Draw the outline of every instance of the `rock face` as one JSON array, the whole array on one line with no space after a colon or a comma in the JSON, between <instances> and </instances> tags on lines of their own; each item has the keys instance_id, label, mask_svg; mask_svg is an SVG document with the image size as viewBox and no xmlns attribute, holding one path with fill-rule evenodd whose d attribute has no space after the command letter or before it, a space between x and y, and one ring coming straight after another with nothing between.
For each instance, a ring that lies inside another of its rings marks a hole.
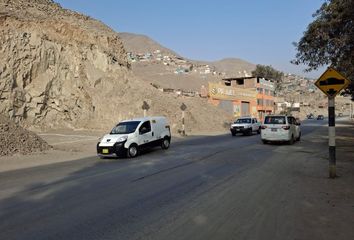
<instances>
[{"instance_id":1,"label":"rock face","mask_svg":"<svg viewBox=\"0 0 354 240\"><path fill-rule=\"evenodd\" d=\"M133 76L126 58L126 53L123 45L117 33L98 21L72 11L62 9L59 5L49 0L0 0L0 112L24 126L34 128L105 128L110 127L119 120L142 115L141 105L144 99L151 105L150 114L156 114L168 116L174 127L178 128L180 115L176 113L182 101L190 102L189 114L186 120L196 123L190 128L194 130L221 129L225 114L211 106L206 106L204 111L200 113L200 106L207 104L200 99L186 100L169 97ZM206 118L206 114L213 118ZM199 110L193 113L193 109Z\"/></svg>"},{"instance_id":2,"label":"rock face","mask_svg":"<svg viewBox=\"0 0 354 240\"><path fill-rule=\"evenodd\" d=\"M0 156L6 156L18 153L22 154L26 154L34 152L43 151L50 149L50 146L43 140L35 134L31 132L26 130L4 117L0 115Z\"/></svg>"},{"instance_id":3,"label":"rock face","mask_svg":"<svg viewBox=\"0 0 354 240\"><path fill-rule=\"evenodd\" d=\"M0 112L7 112L11 118L33 124L56 125L66 122L73 126L85 124L96 113L95 105L98 99L94 97L101 94L93 94L112 88L108 86L118 82L125 81L128 64L125 58L125 51L117 35L108 28L96 21L72 12L63 10L57 5L50 1L2 1L0 3L0 27L0 99L1 103Z\"/></svg>"}]
</instances>

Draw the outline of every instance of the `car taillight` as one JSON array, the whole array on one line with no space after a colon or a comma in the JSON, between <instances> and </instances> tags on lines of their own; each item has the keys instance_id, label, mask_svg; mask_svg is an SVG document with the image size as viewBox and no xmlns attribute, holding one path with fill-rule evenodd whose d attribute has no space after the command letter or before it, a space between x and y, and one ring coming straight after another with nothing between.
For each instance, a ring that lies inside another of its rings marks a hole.
<instances>
[{"instance_id":1,"label":"car taillight","mask_svg":"<svg viewBox=\"0 0 354 240\"><path fill-rule=\"evenodd\" d=\"M290 128L290 126L283 126L282 128L285 130L289 130Z\"/></svg>"},{"instance_id":2,"label":"car taillight","mask_svg":"<svg viewBox=\"0 0 354 240\"><path fill-rule=\"evenodd\" d=\"M262 124L261 129L266 129L268 127L263 125Z\"/></svg>"}]
</instances>

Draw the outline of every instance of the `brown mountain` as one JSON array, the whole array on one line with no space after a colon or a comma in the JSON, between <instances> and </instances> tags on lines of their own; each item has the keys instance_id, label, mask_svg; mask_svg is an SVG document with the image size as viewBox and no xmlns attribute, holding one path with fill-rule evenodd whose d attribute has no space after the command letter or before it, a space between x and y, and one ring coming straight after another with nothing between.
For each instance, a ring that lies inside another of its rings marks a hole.
<instances>
[{"instance_id":1,"label":"brown mountain","mask_svg":"<svg viewBox=\"0 0 354 240\"><path fill-rule=\"evenodd\" d=\"M208 82L213 82L218 81L224 77L237 77L249 74L255 69L256 65L240 59L234 58L229 58L218 61L211 62L196 60L191 60L180 56L173 51L163 46L147 36L129 33L119 33L126 50L130 52L143 54L148 53L153 53L157 50L160 50L162 55L166 55L171 57L175 56L186 61L185 64L173 60L167 65L163 64L163 61L153 61L155 60L136 62L132 64L132 70L138 77L149 83L153 83L162 87L167 88L190 90L199 91L202 85L207 86ZM179 70L180 66L192 66L188 74L175 74L175 70ZM212 72L215 71L216 74L200 74L203 69L208 65Z\"/></svg>"},{"instance_id":2,"label":"brown mountain","mask_svg":"<svg viewBox=\"0 0 354 240\"><path fill-rule=\"evenodd\" d=\"M187 105L186 122L188 122L187 131L202 131L223 129L223 123L229 116L221 110L208 104L206 100L198 97L192 98L177 97L172 94L163 93L134 75L127 60L127 53L119 34L108 27L101 22L76 12L64 9L58 4L50 0L0 0L0 113L26 127L39 128L93 128L108 129L120 120L141 116L143 112L141 107L144 100L150 105L149 115L163 115L168 117L173 131L177 131L181 126L179 108L183 102Z\"/></svg>"},{"instance_id":3,"label":"brown mountain","mask_svg":"<svg viewBox=\"0 0 354 240\"><path fill-rule=\"evenodd\" d=\"M244 75L244 71L246 71L249 75L256 68L256 64L250 63L244 60L236 58L226 58L219 61L212 62L211 64L216 67L219 71L224 72L225 72L226 76L231 76L229 77Z\"/></svg>"},{"instance_id":4,"label":"brown mountain","mask_svg":"<svg viewBox=\"0 0 354 240\"><path fill-rule=\"evenodd\" d=\"M163 53L163 54L172 56L173 55L178 56L178 54L171 50L163 46L155 41L149 37L144 35L131 33L121 32L119 35L122 41L127 52L131 52L142 53L151 52L151 53L158 49Z\"/></svg>"}]
</instances>

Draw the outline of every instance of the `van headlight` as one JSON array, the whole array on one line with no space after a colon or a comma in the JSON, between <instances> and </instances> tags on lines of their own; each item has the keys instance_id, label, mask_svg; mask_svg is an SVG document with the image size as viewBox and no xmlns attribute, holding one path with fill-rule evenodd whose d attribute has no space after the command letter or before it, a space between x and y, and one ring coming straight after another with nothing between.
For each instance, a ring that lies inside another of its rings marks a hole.
<instances>
[{"instance_id":1,"label":"van headlight","mask_svg":"<svg viewBox=\"0 0 354 240\"><path fill-rule=\"evenodd\" d=\"M123 142L127 140L128 136L123 136L119 138L118 138L116 142Z\"/></svg>"}]
</instances>

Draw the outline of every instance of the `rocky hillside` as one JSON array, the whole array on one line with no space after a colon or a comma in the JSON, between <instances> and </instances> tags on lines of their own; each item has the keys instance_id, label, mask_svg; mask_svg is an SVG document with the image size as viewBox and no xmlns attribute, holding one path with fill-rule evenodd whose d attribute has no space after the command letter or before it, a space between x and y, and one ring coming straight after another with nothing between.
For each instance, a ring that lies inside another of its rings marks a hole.
<instances>
[{"instance_id":1,"label":"rocky hillside","mask_svg":"<svg viewBox=\"0 0 354 240\"><path fill-rule=\"evenodd\" d=\"M100 22L75 12L63 9L57 4L49 0L0 0L0 112L25 126L33 128L109 128L119 120L142 115L141 105L144 100L151 105L150 114L164 115L169 117L174 131L178 130L180 122L179 107L183 101L187 104L188 108L186 123L190 123L190 131L223 129L223 123L228 117L224 112L207 104L205 100L197 98L178 98L173 95L166 95L145 82L132 75L123 44L117 33Z\"/></svg>"}]
</instances>

